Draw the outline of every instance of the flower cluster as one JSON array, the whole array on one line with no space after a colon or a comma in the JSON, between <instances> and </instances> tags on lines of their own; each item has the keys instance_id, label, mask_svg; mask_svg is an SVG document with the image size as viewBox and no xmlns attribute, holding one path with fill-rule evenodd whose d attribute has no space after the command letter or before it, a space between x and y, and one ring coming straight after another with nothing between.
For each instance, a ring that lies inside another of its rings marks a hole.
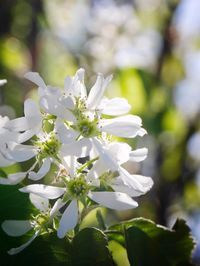
<instances>
[{"instance_id":1,"label":"flower cluster","mask_svg":"<svg viewBox=\"0 0 200 266\"><path fill-rule=\"evenodd\" d=\"M72 1L74 2L62 1L58 6L56 2L52 1L45 1L45 7L47 10L47 19L53 33L78 60L87 64L87 68L91 70L109 72L116 68L121 69L132 67L134 68L145 69L149 71L155 71L158 59L162 46L162 40L159 32L160 22L153 21L149 18L156 16L156 12L162 13L164 9L167 10L167 6L164 0L156 0L150 3L155 8L145 8L145 4L141 3L142 1L122 1L105 0L101 1L95 1L95 5L91 5L89 1ZM143 19L145 13L145 24Z\"/></svg>"},{"instance_id":2,"label":"flower cluster","mask_svg":"<svg viewBox=\"0 0 200 266\"><path fill-rule=\"evenodd\" d=\"M39 105L29 98L24 102L24 116L11 120L6 117L0 117L0 166L5 167L20 162L24 162L32 159L33 163L27 171L9 174L5 177L0 177L0 184L15 185L26 179L30 180L30 184L19 189L24 193L29 193L30 201L39 211L37 215L23 221L7 220L3 222L2 227L5 232L12 236L19 236L31 230L35 231L32 238L26 243L19 247L10 250L8 254L16 254L25 248L39 235L56 230L59 238L65 237L67 233L78 226L84 210L96 203L108 208L116 210L124 210L134 208L138 206L137 202L131 198L145 194L154 185L150 177L131 174L124 168L123 163L130 161L139 162L145 159L147 155L147 148L133 150L127 143L116 141L114 137L132 138L146 134L146 130L142 128L142 122L139 116L127 114L131 108L126 99L120 98L109 99L103 96L111 77L104 78L102 74L98 74L97 80L88 94L84 83L84 70L79 68L74 77L66 77L63 90L46 85L38 73L32 72L28 73L24 76L38 86Z\"/></svg>"}]
</instances>

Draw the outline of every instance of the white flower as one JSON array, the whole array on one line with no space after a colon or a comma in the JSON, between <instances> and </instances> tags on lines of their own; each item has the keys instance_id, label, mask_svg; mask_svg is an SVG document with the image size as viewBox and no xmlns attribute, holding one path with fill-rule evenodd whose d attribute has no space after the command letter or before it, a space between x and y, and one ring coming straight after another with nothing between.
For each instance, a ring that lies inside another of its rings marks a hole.
<instances>
[{"instance_id":1,"label":"white flower","mask_svg":"<svg viewBox=\"0 0 200 266\"><path fill-rule=\"evenodd\" d=\"M134 208L138 206L137 202L133 200L130 196L125 193L121 192L103 191L95 191L96 185L93 181L89 176L90 170L87 174L79 173L79 169L77 169L78 162L72 156L70 161L68 157L68 166L70 170L70 175L63 176L65 185L65 187L50 186L46 185L40 184L29 185L20 189L21 192L32 193L44 198L50 199L54 199L59 198L63 196L60 202L60 208L68 202L70 202L62 215L59 225L58 232L58 237L61 238L65 236L67 232L75 227L78 222L79 217L78 200L84 200L85 202L86 197L90 198L97 203L108 208L119 210L124 210Z\"/></svg>"},{"instance_id":2,"label":"white flower","mask_svg":"<svg viewBox=\"0 0 200 266\"><path fill-rule=\"evenodd\" d=\"M8 142L7 147L7 152L11 159L11 162L23 162L28 160L34 157L36 158L35 163L26 172L22 172L8 175L7 179L3 178L0 178L0 184L8 184L12 185L21 182L26 176L30 179L35 181L40 179L44 177L49 171L52 163L59 164L62 159L62 155L60 152L61 143L57 137L55 130L54 130L49 133L44 132L40 132L36 135L36 139L33 141L33 145L27 145L18 143L11 141ZM34 171L37 165L39 168L37 172Z\"/></svg>"},{"instance_id":3,"label":"white flower","mask_svg":"<svg viewBox=\"0 0 200 266\"><path fill-rule=\"evenodd\" d=\"M72 198L70 203L62 215L59 225L58 231L57 233L59 238L63 238L67 232L75 227L78 222L78 215L79 211L78 206L78 199L75 197L79 197L80 194L85 192L85 197L88 197L99 204L105 207L117 210L124 210L134 208L138 206L137 202L132 199L131 197L124 193L118 192L96 191L92 191L89 189L85 191L80 190L88 189L84 185L88 186L87 182L80 183L81 180L76 178L77 179L71 179L71 186L74 182L74 197L70 194ZM30 185L19 190L23 192L36 194L48 199L54 199L59 197L64 194L68 195L68 193L73 193L69 189L52 186L47 186L39 184ZM61 203L60 208L66 203L63 198ZM75 194L77 190L77 196ZM77 182L77 187L76 185Z\"/></svg>"},{"instance_id":4,"label":"white flower","mask_svg":"<svg viewBox=\"0 0 200 266\"><path fill-rule=\"evenodd\" d=\"M110 99L103 98L104 93L106 88L112 77L110 76L105 79L102 74L99 74L96 81L94 85L91 89L87 97L87 95L84 83L84 69L79 69L73 78L66 77L65 87L65 91L67 98L71 95L72 98L75 103L75 107L72 111L76 119L76 123L71 126L77 131L84 137L90 137L97 135L97 132L105 132L116 136L127 137L131 137L134 135L140 135L141 127L142 123L140 118L136 116L131 115L127 116L121 116L117 118L107 119L101 119L102 114L106 115L117 116L126 114L130 110L130 106L126 100L122 98L116 98ZM124 131L128 130L132 130L131 134L129 133L125 133L123 134L121 129L124 125ZM77 110L79 107L79 112ZM78 107L76 110L76 106Z\"/></svg>"},{"instance_id":5,"label":"white flower","mask_svg":"<svg viewBox=\"0 0 200 266\"><path fill-rule=\"evenodd\" d=\"M37 172L33 171L38 163L37 161L25 172L21 172L9 174L8 173L7 178L3 177L0 177L0 184L5 185L14 185L18 184L23 181L26 177L31 180L36 181L41 179L49 172L52 161L51 158L45 158L41 161L39 169Z\"/></svg>"},{"instance_id":6,"label":"white flower","mask_svg":"<svg viewBox=\"0 0 200 266\"><path fill-rule=\"evenodd\" d=\"M36 154L34 150L30 146L24 145L21 146L20 143L25 142L40 131L42 127L42 116L39 110L36 105L31 99L27 99L24 104L24 112L25 116L11 120L6 117L0 117L0 166L8 166L16 162L19 162L27 160L31 158Z\"/></svg>"},{"instance_id":7,"label":"white flower","mask_svg":"<svg viewBox=\"0 0 200 266\"><path fill-rule=\"evenodd\" d=\"M46 85L38 73L30 72L24 76L38 85L39 101L39 107L30 99L26 100L24 106L24 116L11 120L0 118L0 154L3 158L0 162L3 166L18 162L24 162L35 157L35 162L27 171L23 172L8 174L6 178L0 176L0 184L13 185L17 184L27 177L33 181L41 180L50 170L52 163L56 167L54 176L45 185L41 183L28 185L20 189L21 192L30 193L30 200L41 213L27 221L4 221L3 226L4 231L11 235L20 235L34 228L35 233L28 242L17 248L9 250L9 254L16 254L29 245L38 235L48 232L53 224L59 220L59 226L57 232L59 238L64 237L68 231L75 228L80 219L79 210L79 202L86 206L93 201L103 206L116 210L124 210L134 208L138 206L137 202L131 198L145 194L152 186L154 181L149 177L130 174L122 165L129 161L139 162L145 159L147 155L147 148L133 150L127 143L117 142L111 142L112 136L131 138L142 136L147 132L142 127L142 121L140 117L129 114L130 106L126 100L122 98L107 99L103 96L111 77L104 78L102 74L99 74L95 83L88 94L84 82L84 70L79 68L74 77L66 77L64 91ZM51 209L48 200L57 200ZM28 146L25 142L33 137ZM12 225L18 229L9 229Z\"/></svg>"},{"instance_id":8,"label":"white flower","mask_svg":"<svg viewBox=\"0 0 200 266\"><path fill-rule=\"evenodd\" d=\"M42 116L37 106L31 99L27 99L24 104L24 112L25 116L11 120L5 117L4 118L0 117L0 166L7 166L17 162L20 162L28 160L35 156L37 152L34 146L30 145L25 145L19 144L29 140L33 136L39 133L42 128ZM17 180L15 175L14 179ZM22 180L19 178L20 182ZM21 173L18 174L21 176ZM10 177L13 179L13 176Z\"/></svg>"},{"instance_id":9,"label":"white flower","mask_svg":"<svg viewBox=\"0 0 200 266\"><path fill-rule=\"evenodd\" d=\"M84 69L79 69L74 78L66 78L65 87L66 95L67 99L69 96L73 97L75 107L72 111L77 121L69 126L61 124L60 129L58 126L58 133L60 137L65 144L62 148L67 151L69 141L74 143L74 146L81 144L75 143L76 139L87 138L88 142L93 139L97 139L105 134L113 135L123 137L131 138L137 135L143 136L146 132L145 130L141 128L142 122L138 116L130 115L124 115L130 110L130 106L126 100L122 98L114 98L112 99L102 98L107 85L111 78L104 79L100 73L98 76L96 82L90 91L88 96L87 96L84 83ZM110 119L102 119L101 115L120 116ZM68 136L67 140L61 136ZM79 98L77 103L77 97ZM77 104L78 108L76 109Z\"/></svg>"},{"instance_id":10,"label":"white flower","mask_svg":"<svg viewBox=\"0 0 200 266\"><path fill-rule=\"evenodd\" d=\"M65 80L64 92L58 89L47 86L37 72L30 72L24 76L39 86L40 106L46 113L55 116L54 119L56 118L55 127L59 139L63 144L61 148L61 153L65 155L73 155L79 157L84 157L92 153L93 147L92 138L98 139L107 134L122 137L132 138L138 135L143 136L146 132L142 127L142 121L138 116L130 115L124 115L130 110L130 106L126 100L122 98L115 98L111 99L103 98L103 95L107 86L111 79L111 75L104 80L103 74L99 74L95 83L87 97L87 93L84 81L84 70L79 68L74 77L67 77ZM102 115L118 116L110 119L103 119Z\"/></svg>"},{"instance_id":11,"label":"white flower","mask_svg":"<svg viewBox=\"0 0 200 266\"><path fill-rule=\"evenodd\" d=\"M32 203L40 212L40 213L34 216L33 215L31 220L5 220L1 225L4 232L10 236L16 237L21 236L32 230L36 231L33 235L27 242L16 248L13 248L8 251L8 254L13 255L17 254L22 251L32 243L36 237L49 231L52 231L53 226L54 228L53 221L54 217L59 214L59 209L64 205L62 201L59 199L55 202L52 208L50 210L49 202L50 201L46 198L41 197L35 194L30 194L30 199Z\"/></svg>"},{"instance_id":12,"label":"white flower","mask_svg":"<svg viewBox=\"0 0 200 266\"><path fill-rule=\"evenodd\" d=\"M114 116L117 115L121 115L126 113L130 110L130 106L126 100L122 98L115 98L110 100L103 97L105 90L112 78L112 76L108 76L105 80L102 74L98 74L97 79L87 97L87 93L84 82L84 73L85 73L84 69L79 69L76 73L74 77L66 77L65 82L64 91L65 89L65 99L71 96L75 104L77 104L76 98L79 98L79 103L78 101L79 106L85 113L92 112L97 112L101 114L105 114ZM119 106L116 109L116 103Z\"/></svg>"},{"instance_id":13,"label":"white flower","mask_svg":"<svg viewBox=\"0 0 200 266\"><path fill-rule=\"evenodd\" d=\"M7 177L8 178L0 177L0 184L5 185L14 185L19 183L26 177L27 173L28 172L17 172L19 173L8 174Z\"/></svg>"},{"instance_id":14,"label":"white flower","mask_svg":"<svg viewBox=\"0 0 200 266\"><path fill-rule=\"evenodd\" d=\"M23 250L33 242L36 237L45 232L45 226L49 227L48 226L52 221L55 215L57 210L55 210L57 203L56 203L50 212L49 207L49 203L48 199L40 197L40 196L34 194L30 194L30 199L32 203L40 212L39 214L34 217L30 220L5 220L1 225L4 232L10 236L16 237L21 236L25 234L30 230L34 230L35 232L31 238L24 244L16 248L13 248L8 251L8 254L13 255L17 254Z\"/></svg>"},{"instance_id":15,"label":"white flower","mask_svg":"<svg viewBox=\"0 0 200 266\"><path fill-rule=\"evenodd\" d=\"M125 143L113 142L105 146L102 143L95 141L94 144L100 155L100 160L96 161L93 167L90 172L90 176L98 177L102 175L104 181L107 185L111 186L114 190L126 193L132 197L136 197L146 193L152 188L153 182L151 178L144 176L131 174L121 166L128 161L133 161L138 162L142 161L146 158L148 150L145 148L139 149L132 151L130 146ZM111 171L111 176L110 174L108 179L107 176L102 174L107 171L107 172ZM112 171L115 175L113 177Z\"/></svg>"},{"instance_id":16,"label":"white flower","mask_svg":"<svg viewBox=\"0 0 200 266\"><path fill-rule=\"evenodd\" d=\"M75 227L79 219L78 200L80 200L84 197L88 197L99 204L108 208L119 210L123 210L137 207L139 204L130 197L138 196L147 192L151 188L153 183L151 178L138 175L131 175L123 168L119 165L129 160L136 161L141 161L145 159L147 155L147 149L144 148L132 151L130 145L123 143L111 143L107 148L100 160L96 160L93 167L89 170L84 169L88 174L78 174L81 165L77 162L77 158L73 156L67 156L64 158L67 171L71 176L66 177L66 187L61 187L42 185L40 184L30 185L19 190L28 193L35 193L35 194L48 199L55 199L63 196L60 202L61 206L65 205L69 200L70 203L63 213L59 224L58 233L58 237L63 238L67 232ZM98 187L102 179L100 176L106 176L104 180L107 185L113 188L114 192L110 191L95 191L96 187ZM108 172L103 175L105 171L109 171L110 169L114 171L119 170L117 177L111 175L110 181Z\"/></svg>"},{"instance_id":17,"label":"white flower","mask_svg":"<svg viewBox=\"0 0 200 266\"><path fill-rule=\"evenodd\" d=\"M87 96L86 90L84 82L84 69L79 69L73 78L69 77L65 78L65 82L64 95L61 94L61 91L54 89L54 93L51 88L46 86L44 82L40 76L37 73L31 72L24 76L39 86L39 93L41 98L40 103L45 111L58 117L58 118L65 119L69 121L77 121L84 118L85 122L88 121L88 123L93 123L95 115L99 116L101 114L116 116L126 114L130 110L130 106L126 100L122 98L115 98L110 100L102 97L106 88L111 79L111 75L105 79L103 78L102 73L98 75L96 82L90 91L89 95ZM120 117L122 124L125 120L129 126L128 122L131 118L130 126L134 131L138 131L141 126L141 119L138 117L129 115L129 117ZM104 126L102 122L98 129L102 127L102 131L104 130ZM108 126L108 120L103 122ZM120 124L118 120L116 120L116 124ZM115 121L111 120L110 123L115 123ZM80 127L80 125L73 125L75 126ZM80 117L82 112L82 118ZM137 130L135 128L137 125Z\"/></svg>"},{"instance_id":18,"label":"white flower","mask_svg":"<svg viewBox=\"0 0 200 266\"><path fill-rule=\"evenodd\" d=\"M41 109L48 114L51 114L62 118L70 121L73 120L73 116L69 110L64 106L61 104L60 100L62 96L62 91L59 89L54 88L50 86L46 86L46 85L43 80L38 73L34 72L28 72L25 76L25 78L31 81L37 85L39 87L38 92L40 100L39 104L40 104ZM70 105L66 105L69 109L71 106L71 102Z\"/></svg>"},{"instance_id":19,"label":"white flower","mask_svg":"<svg viewBox=\"0 0 200 266\"><path fill-rule=\"evenodd\" d=\"M34 143L34 145L30 145L18 144L14 142L9 142L8 146L8 150L9 154L13 161L18 162L23 162L28 160L36 156L36 161L30 168L30 169L25 172L21 172L13 174L8 174L7 179L3 178L0 178L0 184L8 184L12 185L20 183L26 176L30 179L35 181L39 180L45 176L49 171L52 163L58 164L60 160L59 155L60 143L56 136L55 131L48 134L42 132L39 134L37 134L37 139ZM36 173L34 170L37 165L40 165L38 170Z\"/></svg>"},{"instance_id":20,"label":"white flower","mask_svg":"<svg viewBox=\"0 0 200 266\"><path fill-rule=\"evenodd\" d=\"M6 128L15 132L24 132L19 135L18 141L19 143L27 141L29 139L40 131L42 127L42 116L40 112L40 111L32 99L27 99L24 103L24 112L25 116L11 120L7 123Z\"/></svg>"}]
</instances>

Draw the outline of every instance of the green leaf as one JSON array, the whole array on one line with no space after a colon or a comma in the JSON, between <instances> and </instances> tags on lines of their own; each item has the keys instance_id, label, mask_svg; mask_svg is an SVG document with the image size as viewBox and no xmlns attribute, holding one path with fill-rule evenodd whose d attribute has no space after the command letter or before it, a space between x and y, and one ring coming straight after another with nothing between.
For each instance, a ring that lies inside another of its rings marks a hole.
<instances>
[{"instance_id":1,"label":"green leaf","mask_svg":"<svg viewBox=\"0 0 200 266\"><path fill-rule=\"evenodd\" d=\"M128 256L131 266L152 266L150 265L159 266L183 266L181 265L187 266L192 265L190 261L191 259L191 254L194 247L194 242L190 234L190 229L183 220L177 220L174 226L171 230L165 227L157 225L151 221L141 218L135 219L125 225L125 237Z\"/></svg>"},{"instance_id":2,"label":"green leaf","mask_svg":"<svg viewBox=\"0 0 200 266\"><path fill-rule=\"evenodd\" d=\"M94 228L86 228L82 230L70 242L67 238L63 239L58 239L55 233L41 236L35 239L32 244L19 254L12 256L7 255L7 252L10 248L19 246L24 243L29 239L32 232L23 237L9 237L0 229L0 248L1 262L6 266L18 265L23 266L28 265L32 266L37 265L60 266L64 265L71 266L115 266L111 253L115 256L115 261L119 261L122 256L115 251L116 246L113 241L121 245L121 249L119 249L127 265L129 260L131 266L187 266L191 266L190 259L194 244L190 234L190 230L184 220L177 220L173 228L169 229L158 225L149 220L138 218L125 223L122 223L111 227L103 233L101 230ZM27 219L32 211L32 206L28 199L28 195L18 192L18 186L0 186L0 222L6 219ZM123 247L127 249L128 259L125 255ZM110 242L110 252L108 247Z\"/></svg>"},{"instance_id":3,"label":"green leaf","mask_svg":"<svg viewBox=\"0 0 200 266\"><path fill-rule=\"evenodd\" d=\"M24 266L36 266L34 265L41 266L91 266L115 266L108 248L108 242L105 234L98 229L92 228L86 228L81 231L74 237L73 241L70 241L66 238L60 240L56 235L56 233L47 234L42 236L37 237L28 247L18 254L12 256L8 255L6 251L13 247L17 247L22 244L26 242L31 237L30 233L24 237L9 237L2 233L3 238L1 238L1 247L4 247L1 251L1 261L3 266L13 266L17 265ZM6 246L4 243L5 240L8 240Z\"/></svg>"},{"instance_id":4,"label":"green leaf","mask_svg":"<svg viewBox=\"0 0 200 266\"><path fill-rule=\"evenodd\" d=\"M108 241L106 236L103 232L98 229L94 228L85 228L76 235L72 243L73 249L72 256L73 266L114 266L114 263L108 249Z\"/></svg>"},{"instance_id":5,"label":"green leaf","mask_svg":"<svg viewBox=\"0 0 200 266\"><path fill-rule=\"evenodd\" d=\"M28 195L23 193L19 192L19 186L0 185L0 222L7 219L27 219L32 208Z\"/></svg>"},{"instance_id":6,"label":"green leaf","mask_svg":"<svg viewBox=\"0 0 200 266\"><path fill-rule=\"evenodd\" d=\"M118 266L130 266L130 265L127 255L126 249L121 245L117 242L113 240L111 241L109 241L109 250L111 251L113 259L117 265Z\"/></svg>"},{"instance_id":7,"label":"green leaf","mask_svg":"<svg viewBox=\"0 0 200 266\"><path fill-rule=\"evenodd\" d=\"M49 235L40 236L33 241L29 247L28 247L20 253L11 257L15 259L15 265L25 266L29 265L33 266L37 265L38 266L62 266L66 265L68 266L72 266L71 261L71 247L70 242L66 239L58 239L58 238L55 233L53 233Z\"/></svg>"},{"instance_id":8,"label":"green leaf","mask_svg":"<svg viewBox=\"0 0 200 266\"><path fill-rule=\"evenodd\" d=\"M46 265L51 266L60 266L64 265L71 266L71 246L68 240L64 240L58 239L56 235L54 234L40 236L33 241L27 248L20 253L12 256L7 254L7 251L11 248L17 247L25 243L32 237L33 231L22 237L11 237L6 235L0 227L0 254L1 260L0 264L4 266L13 266L17 265L24 266L30 265L28 266L42 266ZM30 213L34 212L35 209L30 202L27 194L19 192L19 186L4 186L0 185L0 224L5 220L9 219L16 220L22 220L30 218Z\"/></svg>"},{"instance_id":9,"label":"green leaf","mask_svg":"<svg viewBox=\"0 0 200 266\"><path fill-rule=\"evenodd\" d=\"M149 236L140 229L136 227L130 227L126 232L126 241L128 257L130 262L130 265L140 266L161 265L165 266L165 261L162 265L158 263L160 262L161 263L162 259L162 257L158 252L157 254L157 249L158 247L156 241L152 240Z\"/></svg>"},{"instance_id":10,"label":"green leaf","mask_svg":"<svg viewBox=\"0 0 200 266\"><path fill-rule=\"evenodd\" d=\"M1 261L2 261L7 265L14 265L11 261L15 262L7 253L8 250L12 247L18 246L22 244L22 242L17 238L10 237L5 234L1 228L1 223L5 220L21 220L28 219L30 212L32 207L29 201L28 196L27 194L20 193L18 190L19 186L8 186L0 185L0 248L0 253Z\"/></svg>"}]
</instances>

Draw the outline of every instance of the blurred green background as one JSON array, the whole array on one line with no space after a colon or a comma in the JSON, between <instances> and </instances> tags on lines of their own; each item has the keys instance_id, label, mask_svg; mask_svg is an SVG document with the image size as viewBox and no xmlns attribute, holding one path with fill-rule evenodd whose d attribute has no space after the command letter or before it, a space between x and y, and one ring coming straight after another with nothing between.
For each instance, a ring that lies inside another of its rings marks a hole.
<instances>
[{"instance_id":1,"label":"blurred green background","mask_svg":"<svg viewBox=\"0 0 200 266\"><path fill-rule=\"evenodd\" d=\"M186 219L196 239L200 241L200 71L200 0L148 0L105 1L101 0L56 0L52 1L44 0L8 0L0 2L0 79L7 79L8 83L0 88L0 115L6 115L12 118L23 115L23 100L29 97L37 99L37 91L30 82L24 80L23 75L29 71L38 71L46 83L63 88L64 79L66 75L73 75L78 68L82 67L86 69L86 82L88 90L94 81L98 71L106 75L113 73L114 77L107 91L107 97L121 96L127 98L132 107L131 112L142 117L144 127L148 132L147 136L129 141L133 148L138 147L146 147L150 150L148 157L143 163L126 165L131 172L140 173L152 177L155 183L153 189L146 195L139 198L139 207L133 211L118 213L110 212L106 215L107 223L142 216L163 225L171 226L177 217ZM200 246L197 246L194 256L194 261L200 262ZM26 166L15 165L10 171ZM5 219L1 210L1 221Z\"/></svg>"}]
</instances>

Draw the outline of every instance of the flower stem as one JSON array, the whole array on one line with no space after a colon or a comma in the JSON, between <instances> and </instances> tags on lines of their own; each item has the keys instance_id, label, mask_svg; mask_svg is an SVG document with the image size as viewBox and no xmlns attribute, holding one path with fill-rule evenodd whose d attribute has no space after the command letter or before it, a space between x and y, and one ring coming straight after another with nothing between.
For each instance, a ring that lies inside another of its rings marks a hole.
<instances>
[{"instance_id":1,"label":"flower stem","mask_svg":"<svg viewBox=\"0 0 200 266\"><path fill-rule=\"evenodd\" d=\"M97 210L96 215L97 220L101 229L104 230L108 229L107 228L106 225L104 221L103 214L102 216L101 210Z\"/></svg>"}]
</instances>

